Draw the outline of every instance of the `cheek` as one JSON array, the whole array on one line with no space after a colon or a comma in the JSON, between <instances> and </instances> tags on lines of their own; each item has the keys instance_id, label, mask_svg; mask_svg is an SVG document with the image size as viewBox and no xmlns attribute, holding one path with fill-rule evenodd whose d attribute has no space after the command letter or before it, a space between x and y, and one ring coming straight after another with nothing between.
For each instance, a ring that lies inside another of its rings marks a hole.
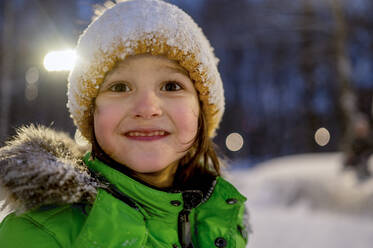
<instances>
[{"instance_id":1,"label":"cheek","mask_svg":"<svg viewBox=\"0 0 373 248\"><path fill-rule=\"evenodd\" d=\"M185 105L183 106L185 107L176 109L175 114L176 120L177 118L178 127L180 134L180 138L185 142L187 142L194 138L197 133L198 125L199 110L199 106L196 104L188 104L190 105Z\"/></svg>"},{"instance_id":2,"label":"cheek","mask_svg":"<svg viewBox=\"0 0 373 248\"><path fill-rule=\"evenodd\" d=\"M96 136L97 137L104 135L105 133L109 133L113 131L118 123L119 121L119 116L118 109L115 105L105 104L96 104L95 110L94 113L94 128Z\"/></svg>"}]
</instances>

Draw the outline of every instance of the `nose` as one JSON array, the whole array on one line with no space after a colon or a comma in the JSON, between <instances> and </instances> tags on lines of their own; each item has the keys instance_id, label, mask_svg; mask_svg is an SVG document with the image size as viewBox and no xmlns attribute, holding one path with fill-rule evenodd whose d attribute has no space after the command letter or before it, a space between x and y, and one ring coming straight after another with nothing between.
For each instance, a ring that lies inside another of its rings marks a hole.
<instances>
[{"instance_id":1,"label":"nose","mask_svg":"<svg viewBox=\"0 0 373 248\"><path fill-rule=\"evenodd\" d=\"M161 116L162 114L161 103L159 97L155 94L157 93L150 91L146 91L148 92L143 92L139 93L135 100L135 102L133 110L133 117L136 118L150 119Z\"/></svg>"}]
</instances>

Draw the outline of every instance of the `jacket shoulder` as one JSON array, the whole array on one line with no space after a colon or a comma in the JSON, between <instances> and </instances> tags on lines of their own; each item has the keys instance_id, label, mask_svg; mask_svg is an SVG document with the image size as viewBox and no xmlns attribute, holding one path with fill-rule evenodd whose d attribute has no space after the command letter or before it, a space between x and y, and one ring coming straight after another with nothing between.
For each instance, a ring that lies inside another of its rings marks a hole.
<instances>
[{"instance_id":1,"label":"jacket shoulder","mask_svg":"<svg viewBox=\"0 0 373 248\"><path fill-rule=\"evenodd\" d=\"M243 203L246 201L246 197L239 192L238 189L229 182L223 178L222 177L218 177L214 191L217 193L215 194L220 196L226 200L233 198L237 200L241 203Z\"/></svg>"},{"instance_id":2,"label":"jacket shoulder","mask_svg":"<svg viewBox=\"0 0 373 248\"><path fill-rule=\"evenodd\" d=\"M211 247L215 245L217 246L233 248L242 248L246 246L248 239L248 231L245 226L244 219L245 205L246 197L241 194L233 185L221 177L217 177L216 182L211 195L207 201L197 207L196 212L197 222L201 224L198 225L198 232L195 238L195 242L199 244L202 247Z\"/></svg>"},{"instance_id":3,"label":"jacket shoulder","mask_svg":"<svg viewBox=\"0 0 373 248\"><path fill-rule=\"evenodd\" d=\"M238 189L229 182L222 178L220 178L220 188L217 188L219 192L225 200L226 205L237 205L236 211L237 210L236 214L235 223L236 223L238 232L236 232L236 247L245 247L249 240L249 236L252 232L252 228L250 222L250 214L245 202L248 199L238 191Z\"/></svg>"},{"instance_id":4,"label":"jacket shoulder","mask_svg":"<svg viewBox=\"0 0 373 248\"><path fill-rule=\"evenodd\" d=\"M13 213L7 216L0 225L0 244L8 244L4 247L33 247L32 244L39 248L42 247L54 248L61 247L71 247L73 242L79 233L86 217L83 210L84 205L68 204L70 205L58 206L49 205L41 207L36 210L30 211L20 215Z\"/></svg>"}]
</instances>

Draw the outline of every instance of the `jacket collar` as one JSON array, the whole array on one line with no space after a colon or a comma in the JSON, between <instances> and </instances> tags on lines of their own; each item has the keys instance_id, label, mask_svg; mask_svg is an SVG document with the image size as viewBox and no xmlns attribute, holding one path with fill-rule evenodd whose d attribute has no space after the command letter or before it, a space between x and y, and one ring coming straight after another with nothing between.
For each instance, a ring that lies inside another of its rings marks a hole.
<instances>
[{"instance_id":1,"label":"jacket collar","mask_svg":"<svg viewBox=\"0 0 373 248\"><path fill-rule=\"evenodd\" d=\"M177 193L167 192L150 187L136 180L117 170L110 167L96 158L92 159L89 153L83 159L91 171L98 176L104 178L109 184L113 185L123 194L133 200L151 215L163 213L177 214L183 207L183 197L181 192Z\"/></svg>"}]
</instances>

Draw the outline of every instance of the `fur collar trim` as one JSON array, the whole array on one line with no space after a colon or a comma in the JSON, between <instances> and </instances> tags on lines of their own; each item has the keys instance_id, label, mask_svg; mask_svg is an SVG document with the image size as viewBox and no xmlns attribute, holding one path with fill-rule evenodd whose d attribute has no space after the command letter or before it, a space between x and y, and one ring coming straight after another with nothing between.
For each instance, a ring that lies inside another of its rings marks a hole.
<instances>
[{"instance_id":1,"label":"fur collar trim","mask_svg":"<svg viewBox=\"0 0 373 248\"><path fill-rule=\"evenodd\" d=\"M3 200L3 209L6 207L19 214L32 209L48 204L83 203L81 202L93 203L97 193L97 188L102 186L100 182L93 178L82 161L83 152L79 147L67 134L55 131L47 127L30 125L32 126L24 127L17 130L17 134L0 149L0 206Z\"/></svg>"}]
</instances>

